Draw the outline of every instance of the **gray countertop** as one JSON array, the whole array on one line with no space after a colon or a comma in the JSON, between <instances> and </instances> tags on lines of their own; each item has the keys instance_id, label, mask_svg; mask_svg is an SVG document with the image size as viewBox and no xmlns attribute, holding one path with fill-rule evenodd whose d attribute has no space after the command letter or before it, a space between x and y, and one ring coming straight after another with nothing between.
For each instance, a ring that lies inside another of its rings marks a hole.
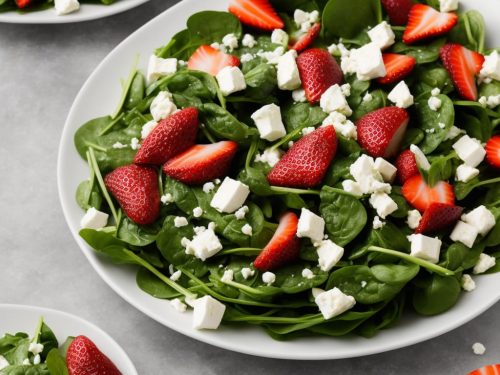
<instances>
[{"instance_id":1,"label":"gray countertop","mask_svg":"<svg viewBox=\"0 0 500 375\"><path fill-rule=\"evenodd\" d=\"M101 60L121 41L140 26L173 4L174 0L154 0L123 14L91 22L62 25L0 25L0 303L30 304L58 309L79 315L106 330L129 354L140 374L224 374L234 372L240 374L381 374L463 374L485 364L499 362L500 342L498 331L500 324L500 304L495 306L478 318L462 327L436 339L396 351L361 358L334 361L302 362L256 358L220 349L192 340L158 324L125 302L102 281L86 260L71 236L63 217L57 193L56 180L56 156L61 130L73 99L88 76ZM476 340L485 344L488 352L483 356L475 356L470 347Z\"/></svg>"}]
</instances>

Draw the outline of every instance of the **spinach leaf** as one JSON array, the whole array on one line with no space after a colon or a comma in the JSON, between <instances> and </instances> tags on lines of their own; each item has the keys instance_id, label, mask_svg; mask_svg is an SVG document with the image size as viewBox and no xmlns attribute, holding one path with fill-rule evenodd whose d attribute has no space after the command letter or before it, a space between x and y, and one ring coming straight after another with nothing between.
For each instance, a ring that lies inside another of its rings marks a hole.
<instances>
[{"instance_id":1,"label":"spinach leaf","mask_svg":"<svg viewBox=\"0 0 500 375\"><path fill-rule=\"evenodd\" d=\"M203 11L193 14L187 21L187 27L189 31L191 42L200 45L205 44L209 45L214 42L221 42L224 36L233 33L239 40L242 35L242 27L238 18L231 13L227 12L211 11Z\"/></svg>"},{"instance_id":2,"label":"spinach leaf","mask_svg":"<svg viewBox=\"0 0 500 375\"><path fill-rule=\"evenodd\" d=\"M492 247L500 245L500 208L496 207L491 207L490 210L494 216L496 221L496 225L495 226L489 233L486 238L486 246L488 247Z\"/></svg>"},{"instance_id":3,"label":"spinach leaf","mask_svg":"<svg viewBox=\"0 0 500 375\"><path fill-rule=\"evenodd\" d=\"M402 142L401 149L405 149L409 148L411 144L413 144L417 145L421 143L425 136L425 133L420 129L411 127L407 129Z\"/></svg>"},{"instance_id":4,"label":"spinach leaf","mask_svg":"<svg viewBox=\"0 0 500 375\"><path fill-rule=\"evenodd\" d=\"M368 27L376 25L380 20L381 9L380 0L329 0L324 9L322 17L323 30L322 31L328 42L333 38L338 37L350 39L357 36ZM354 8L356 11L352 12Z\"/></svg>"},{"instance_id":5,"label":"spinach leaf","mask_svg":"<svg viewBox=\"0 0 500 375\"><path fill-rule=\"evenodd\" d=\"M201 105L200 112L201 121L206 125L207 129L217 137L221 139L232 140L241 143L248 142L250 137L258 136L258 132L256 128L251 128L234 117L230 112L215 104L208 103Z\"/></svg>"},{"instance_id":6,"label":"spinach leaf","mask_svg":"<svg viewBox=\"0 0 500 375\"><path fill-rule=\"evenodd\" d=\"M452 81L446 69L440 66L429 67L428 65L418 65L415 69L415 82L412 86L412 93L416 96L430 91L435 88L439 88L444 95L450 92L454 89Z\"/></svg>"},{"instance_id":7,"label":"spinach leaf","mask_svg":"<svg viewBox=\"0 0 500 375\"><path fill-rule=\"evenodd\" d=\"M413 298L413 306L417 313L424 315L436 315L445 312L455 305L460 295L461 291L460 284L456 277L446 277L434 274L428 276L416 283Z\"/></svg>"},{"instance_id":8,"label":"spinach leaf","mask_svg":"<svg viewBox=\"0 0 500 375\"><path fill-rule=\"evenodd\" d=\"M103 199L102 195L100 192L97 182L92 182L89 180L85 180L80 183L77 189L76 194L76 200L78 204L82 209L87 210L92 207L96 208L98 210L100 209Z\"/></svg>"},{"instance_id":9,"label":"spinach leaf","mask_svg":"<svg viewBox=\"0 0 500 375\"><path fill-rule=\"evenodd\" d=\"M483 17L477 10L471 10L459 15L458 23L451 31L448 37L451 42L457 43L462 45L469 49L483 53L485 41L485 26Z\"/></svg>"},{"instance_id":10,"label":"spinach leaf","mask_svg":"<svg viewBox=\"0 0 500 375\"><path fill-rule=\"evenodd\" d=\"M247 89L242 93L241 97L243 100L248 99L264 99L272 103L271 96L277 88L277 79L276 68L272 65L266 63L262 63L244 74Z\"/></svg>"},{"instance_id":11,"label":"spinach leaf","mask_svg":"<svg viewBox=\"0 0 500 375\"><path fill-rule=\"evenodd\" d=\"M163 299L171 299L182 295L174 289L167 285L159 279L149 271L143 268L140 268L137 273L136 278L136 282L140 289L147 293L156 298Z\"/></svg>"},{"instance_id":12,"label":"spinach leaf","mask_svg":"<svg viewBox=\"0 0 500 375\"><path fill-rule=\"evenodd\" d=\"M46 360L46 366L49 371L50 375L68 375L68 370L64 359L59 352L58 348L52 348L48 353Z\"/></svg>"},{"instance_id":13,"label":"spinach leaf","mask_svg":"<svg viewBox=\"0 0 500 375\"><path fill-rule=\"evenodd\" d=\"M32 365L24 365L12 365L0 370L0 375L53 375L49 371L46 364Z\"/></svg>"},{"instance_id":14,"label":"spinach leaf","mask_svg":"<svg viewBox=\"0 0 500 375\"><path fill-rule=\"evenodd\" d=\"M431 166L427 174L427 181L428 185L433 186L438 182L444 180L449 180L455 173L456 168L458 164L458 159L455 152L452 152L448 155L441 156L431 160Z\"/></svg>"},{"instance_id":15,"label":"spinach leaf","mask_svg":"<svg viewBox=\"0 0 500 375\"><path fill-rule=\"evenodd\" d=\"M481 141L485 142L491 137L492 133L492 125L489 117L484 108L478 107L459 107L456 111L458 120L460 118L460 127L465 130L468 135Z\"/></svg>"},{"instance_id":16,"label":"spinach leaf","mask_svg":"<svg viewBox=\"0 0 500 375\"><path fill-rule=\"evenodd\" d=\"M308 127L314 127L321 123L327 116L318 106L312 106L307 103L297 103L289 102L284 106L282 108L282 116L284 124L288 133L296 129Z\"/></svg>"},{"instance_id":17,"label":"spinach leaf","mask_svg":"<svg viewBox=\"0 0 500 375\"><path fill-rule=\"evenodd\" d=\"M262 170L252 167L247 167L238 174L238 180L247 185L248 185L252 193L262 196L274 195L267 180L266 176Z\"/></svg>"},{"instance_id":18,"label":"spinach leaf","mask_svg":"<svg viewBox=\"0 0 500 375\"><path fill-rule=\"evenodd\" d=\"M285 293L290 294L294 294L309 290L314 287L318 287L326 282L328 278L328 273L320 270L318 267L311 267L306 264L294 264L282 268L275 272L276 276L276 280L273 286L280 288ZM309 267L315 276L309 279L309 278L302 276L302 270Z\"/></svg>"},{"instance_id":19,"label":"spinach leaf","mask_svg":"<svg viewBox=\"0 0 500 375\"><path fill-rule=\"evenodd\" d=\"M357 159L359 157L359 153L354 153L344 157L337 155L328 170L323 181L324 185L333 186L340 181L347 179L352 179L352 176L350 174L350 165L354 163Z\"/></svg>"},{"instance_id":20,"label":"spinach leaf","mask_svg":"<svg viewBox=\"0 0 500 375\"><path fill-rule=\"evenodd\" d=\"M352 116L353 120L357 120L366 114L370 113L387 105L387 93L380 89L378 89L371 92L372 99L369 101L362 101L358 106L353 108L353 114Z\"/></svg>"},{"instance_id":21,"label":"spinach leaf","mask_svg":"<svg viewBox=\"0 0 500 375\"><path fill-rule=\"evenodd\" d=\"M139 105L140 102L144 99L145 89L145 78L143 74L137 71L133 79L124 105L125 109L129 110L134 108Z\"/></svg>"},{"instance_id":22,"label":"spinach leaf","mask_svg":"<svg viewBox=\"0 0 500 375\"><path fill-rule=\"evenodd\" d=\"M171 57L176 58L183 60L188 60L189 58L198 46L196 43L191 43L191 40L189 30L184 29L173 36L167 45L159 48L154 52L158 57L165 58Z\"/></svg>"},{"instance_id":23,"label":"spinach leaf","mask_svg":"<svg viewBox=\"0 0 500 375\"><path fill-rule=\"evenodd\" d=\"M445 38L440 38L433 41L424 44L412 45L407 45L402 42L396 42L392 48L392 52L401 54L410 55L416 59L417 64L424 64L433 62L438 60L440 48L445 44L446 40Z\"/></svg>"},{"instance_id":24,"label":"spinach leaf","mask_svg":"<svg viewBox=\"0 0 500 375\"><path fill-rule=\"evenodd\" d=\"M125 242L134 246L146 246L150 244L155 242L158 233L160 229L160 225L156 224L149 226L143 226L138 225L132 221L128 217L122 218L122 220L116 234L117 238Z\"/></svg>"}]
</instances>

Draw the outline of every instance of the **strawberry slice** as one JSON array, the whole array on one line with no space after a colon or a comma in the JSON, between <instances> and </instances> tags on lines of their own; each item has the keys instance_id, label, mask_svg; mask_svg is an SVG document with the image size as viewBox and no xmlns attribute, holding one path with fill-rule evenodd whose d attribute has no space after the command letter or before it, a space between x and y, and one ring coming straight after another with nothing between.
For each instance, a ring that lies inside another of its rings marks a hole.
<instances>
[{"instance_id":1,"label":"strawberry slice","mask_svg":"<svg viewBox=\"0 0 500 375\"><path fill-rule=\"evenodd\" d=\"M390 158L396 155L399 150L400 145L403 139L409 119L408 112L404 109L392 106L379 109L365 115L357 121L356 125L357 129L358 142L371 156L378 157Z\"/></svg>"},{"instance_id":2,"label":"strawberry slice","mask_svg":"<svg viewBox=\"0 0 500 375\"><path fill-rule=\"evenodd\" d=\"M431 203L425 211L414 233L431 234L449 227L455 224L460 218L463 211L463 207L442 203Z\"/></svg>"},{"instance_id":3,"label":"strawberry slice","mask_svg":"<svg viewBox=\"0 0 500 375\"><path fill-rule=\"evenodd\" d=\"M413 5L413 0L382 0L382 5L389 17L391 25L403 26L407 24L409 13Z\"/></svg>"},{"instance_id":4,"label":"strawberry slice","mask_svg":"<svg viewBox=\"0 0 500 375\"><path fill-rule=\"evenodd\" d=\"M475 370L469 373L468 375L500 375L500 364L495 364L493 365L488 365Z\"/></svg>"},{"instance_id":5,"label":"strawberry slice","mask_svg":"<svg viewBox=\"0 0 500 375\"><path fill-rule=\"evenodd\" d=\"M395 165L397 169L397 174L399 181L403 184L412 176L420 174L416 161L414 153L407 149L400 153L396 160Z\"/></svg>"},{"instance_id":6,"label":"strawberry slice","mask_svg":"<svg viewBox=\"0 0 500 375\"><path fill-rule=\"evenodd\" d=\"M410 204L421 212L423 212L429 207L431 203L442 203L450 205L454 205L455 198L453 186L444 181L440 181L432 188L427 185L421 175L416 175L408 179L407 179L402 188L402 193L405 198Z\"/></svg>"},{"instance_id":7,"label":"strawberry slice","mask_svg":"<svg viewBox=\"0 0 500 375\"><path fill-rule=\"evenodd\" d=\"M92 374L121 375L121 373L109 358L99 350L95 344L87 336L79 335L71 343L68 348L66 356L66 364L68 368L69 375L88 375Z\"/></svg>"},{"instance_id":8,"label":"strawberry slice","mask_svg":"<svg viewBox=\"0 0 500 375\"><path fill-rule=\"evenodd\" d=\"M484 56L476 52L470 50L458 44L448 44L441 49L440 53L443 64L450 74L452 80L456 89L462 98L472 101L476 101L478 96L475 78L480 71L484 62Z\"/></svg>"},{"instance_id":9,"label":"strawberry slice","mask_svg":"<svg viewBox=\"0 0 500 375\"><path fill-rule=\"evenodd\" d=\"M189 107L182 110L161 121L146 138L143 142L134 159L134 163L139 164L144 164L161 165L170 159L194 144L196 137L199 123L198 118L198 110L193 107Z\"/></svg>"},{"instance_id":10,"label":"strawberry slice","mask_svg":"<svg viewBox=\"0 0 500 375\"><path fill-rule=\"evenodd\" d=\"M221 52L220 50L208 45L202 45L193 53L188 62L188 69L202 71L210 74L214 76L218 74L219 71L228 66L239 66L240 62L236 56Z\"/></svg>"},{"instance_id":11,"label":"strawberry slice","mask_svg":"<svg viewBox=\"0 0 500 375\"><path fill-rule=\"evenodd\" d=\"M339 66L333 56L324 49L312 48L301 53L296 60L303 87L308 101L312 104L318 103L322 95L328 88L335 84L341 84L343 78L343 74Z\"/></svg>"},{"instance_id":12,"label":"strawberry slice","mask_svg":"<svg viewBox=\"0 0 500 375\"><path fill-rule=\"evenodd\" d=\"M231 0L229 4L229 11L237 17L243 24L263 30L267 31L271 31L275 29L281 29L285 26L283 21L278 15L268 0Z\"/></svg>"},{"instance_id":13,"label":"strawberry slice","mask_svg":"<svg viewBox=\"0 0 500 375\"><path fill-rule=\"evenodd\" d=\"M261 271L267 271L276 269L299 258L301 243L300 239L296 235L298 224L298 218L296 214L292 212L286 212L281 218L277 229L270 241L257 257L253 264L255 268Z\"/></svg>"},{"instance_id":14,"label":"strawberry slice","mask_svg":"<svg viewBox=\"0 0 500 375\"><path fill-rule=\"evenodd\" d=\"M427 5L421 4L414 4L410 11L408 19L408 23L403 35L403 42L407 44L411 44L422 40L446 34L457 24L458 16L454 13L442 13Z\"/></svg>"},{"instance_id":15,"label":"strawberry slice","mask_svg":"<svg viewBox=\"0 0 500 375\"><path fill-rule=\"evenodd\" d=\"M19 9L23 9L33 4L33 0L15 0L15 2L17 6Z\"/></svg>"},{"instance_id":16,"label":"strawberry slice","mask_svg":"<svg viewBox=\"0 0 500 375\"><path fill-rule=\"evenodd\" d=\"M304 50L308 48L314 43L315 39L319 36L321 29L321 24L319 23L315 23L309 30L308 32L303 35L294 43L290 46L290 49L293 49L300 53Z\"/></svg>"},{"instance_id":17,"label":"strawberry slice","mask_svg":"<svg viewBox=\"0 0 500 375\"><path fill-rule=\"evenodd\" d=\"M335 156L337 147L337 138L333 126L324 126L305 136L295 143L269 173L267 179L271 185L299 188L310 188L319 184L327 171L330 164Z\"/></svg>"},{"instance_id":18,"label":"strawberry slice","mask_svg":"<svg viewBox=\"0 0 500 375\"><path fill-rule=\"evenodd\" d=\"M378 79L378 82L382 84L391 84L399 81L403 79L410 74L414 67L416 63L416 59L412 56L390 53L383 53L383 59L386 70L386 75L383 77Z\"/></svg>"},{"instance_id":19,"label":"strawberry slice","mask_svg":"<svg viewBox=\"0 0 500 375\"><path fill-rule=\"evenodd\" d=\"M142 225L147 225L152 223L158 218L160 209L160 197L158 185L158 176L155 168L146 166L133 165L122 166L105 176L105 185L118 202L127 216L136 223Z\"/></svg>"},{"instance_id":20,"label":"strawberry slice","mask_svg":"<svg viewBox=\"0 0 500 375\"><path fill-rule=\"evenodd\" d=\"M235 155L238 147L238 143L231 141L221 141L217 143L205 145L195 145L170 160L164 165L163 170L169 176L186 184L191 185L202 184L211 180L225 176L230 168L231 162Z\"/></svg>"},{"instance_id":21,"label":"strawberry slice","mask_svg":"<svg viewBox=\"0 0 500 375\"><path fill-rule=\"evenodd\" d=\"M485 148L486 152L486 158L488 163L492 166L498 168L500 168L500 135L496 135L489 139L486 144Z\"/></svg>"}]
</instances>

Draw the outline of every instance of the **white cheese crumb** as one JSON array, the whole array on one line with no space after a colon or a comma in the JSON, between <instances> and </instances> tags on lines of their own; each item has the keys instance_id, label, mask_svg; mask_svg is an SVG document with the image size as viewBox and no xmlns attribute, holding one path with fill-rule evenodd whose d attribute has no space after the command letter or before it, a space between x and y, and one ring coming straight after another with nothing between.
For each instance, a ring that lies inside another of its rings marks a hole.
<instances>
[{"instance_id":1,"label":"white cheese crumb","mask_svg":"<svg viewBox=\"0 0 500 375\"><path fill-rule=\"evenodd\" d=\"M441 107L442 103L441 99L437 98L439 97L431 96L428 100L428 105L431 110L436 111Z\"/></svg>"},{"instance_id":2,"label":"white cheese crumb","mask_svg":"<svg viewBox=\"0 0 500 375\"><path fill-rule=\"evenodd\" d=\"M114 149L121 149L126 148L129 146L121 143L122 142L117 142L112 145L113 150Z\"/></svg>"},{"instance_id":3,"label":"white cheese crumb","mask_svg":"<svg viewBox=\"0 0 500 375\"><path fill-rule=\"evenodd\" d=\"M221 282L226 283L233 281L234 275L234 271L232 270L225 270L225 271L221 279Z\"/></svg>"},{"instance_id":4,"label":"white cheese crumb","mask_svg":"<svg viewBox=\"0 0 500 375\"><path fill-rule=\"evenodd\" d=\"M477 355L484 355L486 351L486 350L485 346L481 343L477 342L478 343L474 343L472 346L473 353Z\"/></svg>"},{"instance_id":5,"label":"white cheese crumb","mask_svg":"<svg viewBox=\"0 0 500 375\"><path fill-rule=\"evenodd\" d=\"M246 206L243 206L234 213L235 217L239 220L243 220L245 218L246 214L249 210L248 206L244 205Z\"/></svg>"},{"instance_id":6,"label":"white cheese crumb","mask_svg":"<svg viewBox=\"0 0 500 375\"><path fill-rule=\"evenodd\" d=\"M171 280L175 282L179 280L182 274L183 273L179 270L175 271L170 277L170 281Z\"/></svg>"},{"instance_id":7,"label":"white cheese crumb","mask_svg":"<svg viewBox=\"0 0 500 375\"><path fill-rule=\"evenodd\" d=\"M178 216L174 218L174 225L177 229L178 228L188 225L188 220L184 217Z\"/></svg>"},{"instance_id":8,"label":"white cheese crumb","mask_svg":"<svg viewBox=\"0 0 500 375\"><path fill-rule=\"evenodd\" d=\"M375 216L373 220L373 229L378 230L376 229L380 229L385 226L385 222L381 221L379 217L380 216Z\"/></svg>"},{"instance_id":9,"label":"white cheese crumb","mask_svg":"<svg viewBox=\"0 0 500 375\"><path fill-rule=\"evenodd\" d=\"M193 210L193 216L197 218L201 217L203 214L203 209L200 207L195 207Z\"/></svg>"},{"instance_id":10,"label":"white cheese crumb","mask_svg":"<svg viewBox=\"0 0 500 375\"><path fill-rule=\"evenodd\" d=\"M255 271L250 268L246 267L244 268L242 268L241 271L242 277L246 280L251 277L254 276L255 272Z\"/></svg>"},{"instance_id":11,"label":"white cheese crumb","mask_svg":"<svg viewBox=\"0 0 500 375\"><path fill-rule=\"evenodd\" d=\"M172 194L168 193L167 193L162 196L161 197L161 201L163 204L167 204L173 202L173 198Z\"/></svg>"},{"instance_id":12,"label":"white cheese crumb","mask_svg":"<svg viewBox=\"0 0 500 375\"><path fill-rule=\"evenodd\" d=\"M132 150L138 150L140 147L139 139L134 137L134 138L131 139L130 148L131 146Z\"/></svg>"},{"instance_id":13,"label":"white cheese crumb","mask_svg":"<svg viewBox=\"0 0 500 375\"><path fill-rule=\"evenodd\" d=\"M204 184L202 188L203 192L207 194L211 192L215 187L214 183L212 182L208 182Z\"/></svg>"},{"instance_id":14,"label":"white cheese crumb","mask_svg":"<svg viewBox=\"0 0 500 375\"><path fill-rule=\"evenodd\" d=\"M304 268L301 273L303 278L311 279L315 277L314 273L309 269L308 268Z\"/></svg>"},{"instance_id":15,"label":"white cheese crumb","mask_svg":"<svg viewBox=\"0 0 500 375\"><path fill-rule=\"evenodd\" d=\"M474 281L470 275L468 274L464 274L462 277L461 281L462 287L465 291L469 292L473 291L476 287L476 285Z\"/></svg>"},{"instance_id":16,"label":"white cheese crumb","mask_svg":"<svg viewBox=\"0 0 500 375\"><path fill-rule=\"evenodd\" d=\"M267 271L269 272L265 272L262 276L262 281L268 285L268 286L272 285L275 281L276 280L276 276L274 273Z\"/></svg>"},{"instance_id":17,"label":"white cheese crumb","mask_svg":"<svg viewBox=\"0 0 500 375\"><path fill-rule=\"evenodd\" d=\"M241 232L244 234L248 236L252 236L253 227L248 224L246 224L242 227Z\"/></svg>"},{"instance_id":18,"label":"white cheese crumb","mask_svg":"<svg viewBox=\"0 0 500 375\"><path fill-rule=\"evenodd\" d=\"M183 303L180 299L176 298L172 300L171 299L170 303L173 308L177 311L182 313L186 311L187 309L187 305Z\"/></svg>"}]
</instances>

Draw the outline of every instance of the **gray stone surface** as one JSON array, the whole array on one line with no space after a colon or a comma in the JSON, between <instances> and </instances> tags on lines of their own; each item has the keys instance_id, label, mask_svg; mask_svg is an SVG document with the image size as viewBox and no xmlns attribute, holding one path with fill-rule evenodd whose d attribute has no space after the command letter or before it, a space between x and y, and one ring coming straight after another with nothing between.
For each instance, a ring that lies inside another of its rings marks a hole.
<instances>
[{"instance_id":1,"label":"gray stone surface","mask_svg":"<svg viewBox=\"0 0 500 375\"><path fill-rule=\"evenodd\" d=\"M75 95L90 73L112 48L141 25L173 4L172 0L154 0L149 3L120 15L92 22L54 26L37 26L0 24L0 279L0 302L39 305L63 310L82 316L106 330L127 350L140 374L328 374L465 374L472 369L499 360L500 342L498 331L500 324L500 304L494 307L480 317L451 333L421 344L383 354L356 359L315 362L299 362L262 359L234 353L194 341L158 324L129 305L111 290L96 274L80 252L64 221L57 195L56 180L56 156L62 126ZM487 354L481 357L472 354L471 346L476 340L486 344Z\"/></svg>"}]
</instances>

